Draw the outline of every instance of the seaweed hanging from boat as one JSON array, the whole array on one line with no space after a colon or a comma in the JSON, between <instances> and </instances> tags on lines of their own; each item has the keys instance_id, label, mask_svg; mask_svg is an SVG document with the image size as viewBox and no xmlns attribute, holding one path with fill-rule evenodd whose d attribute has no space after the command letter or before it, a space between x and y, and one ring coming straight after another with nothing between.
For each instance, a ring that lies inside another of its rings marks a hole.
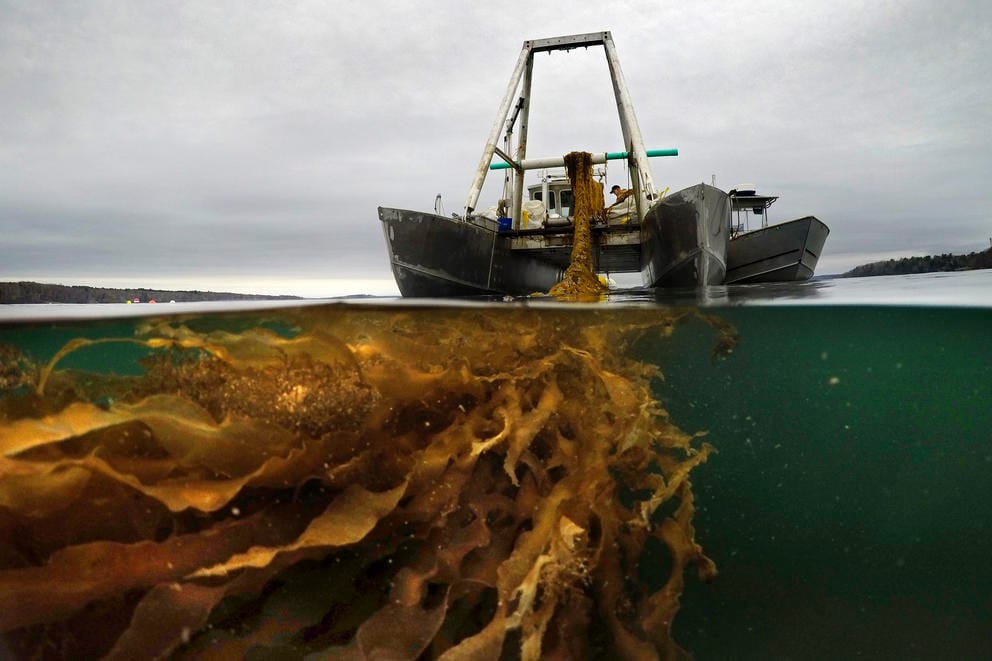
<instances>
[{"instance_id":1,"label":"seaweed hanging from boat","mask_svg":"<svg viewBox=\"0 0 992 661\"><path fill-rule=\"evenodd\" d=\"M691 471L708 458L713 448L677 428L649 390L658 370L629 356L631 344L644 333L667 334L689 311L603 313L513 310L360 310L332 306L281 311L276 320L292 332L277 332L260 324L241 330L218 330L218 317L143 321L132 337L99 339L145 346L142 376L118 376L61 368L68 355L89 350L94 340L71 342L42 368L8 378L0 399L0 622L6 648L19 658L242 657L252 650L302 657L310 652L346 658L474 658L618 655L624 658L673 658L682 654L670 635L687 566L708 579L716 570L694 539ZM637 567L648 561L669 563L664 585L644 584ZM35 389L8 387L35 378Z\"/></svg>"},{"instance_id":2,"label":"seaweed hanging from boat","mask_svg":"<svg viewBox=\"0 0 992 661\"><path fill-rule=\"evenodd\" d=\"M575 151L564 156L565 164L574 195L575 205L573 214L574 222L573 246L569 265L563 275L562 280L551 288L549 292L553 296L572 297L597 297L609 288L596 275L593 263L591 225L594 216L603 217L603 192L601 184L593 179L591 153Z\"/></svg>"}]
</instances>

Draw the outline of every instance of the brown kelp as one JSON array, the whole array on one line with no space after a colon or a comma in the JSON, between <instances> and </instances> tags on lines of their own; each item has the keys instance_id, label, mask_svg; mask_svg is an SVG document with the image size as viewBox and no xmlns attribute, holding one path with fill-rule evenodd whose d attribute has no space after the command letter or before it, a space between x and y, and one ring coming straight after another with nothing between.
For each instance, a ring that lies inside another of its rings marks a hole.
<instances>
[{"instance_id":1,"label":"brown kelp","mask_svg":"<svg viewBox=\"0 0 992 661\"><path fill-rule=\"evenodd\" d=\"M600 218L604 215L603 204L603 189L602 184L594 180L591 156L588 152L574 151L564 156L567 174L571 183L575 201L573 245L569 265L563 275L562 280L552 287L549 293L554 296L570 298L596 298L607 290L607 286L597 278L593 263L591 223L594 217Z\"/></svg>"},{"instance_id":2,"label":"brown kelp","mask_svg":"<svg viewBox=\"0 0 992 661\"><path fill-rule=\"evenodd\" d=\"M651 310L599 311L513 308L401 309L324 306L269 312L266 324L237 317L169 318L141 321L130 336L75 340L51 357L17 356L16 368L5 368L0 411L0 614L5 649L18 658L242 657L253 649L297 657L313 653L330 658L569 658L603 654L633 658L675 658L683 654L670 635L687 566L709 578L716 570L694 539L691 471L711 454L711 446L678 429L649 390L658 368L632 358L631 345L645 333L665 335L693 311ZM141 375L64 367L69 357L117 341L144 349ZM653 586L639 571L650 556L666 578Z\"/></svg>"}]
</instances>

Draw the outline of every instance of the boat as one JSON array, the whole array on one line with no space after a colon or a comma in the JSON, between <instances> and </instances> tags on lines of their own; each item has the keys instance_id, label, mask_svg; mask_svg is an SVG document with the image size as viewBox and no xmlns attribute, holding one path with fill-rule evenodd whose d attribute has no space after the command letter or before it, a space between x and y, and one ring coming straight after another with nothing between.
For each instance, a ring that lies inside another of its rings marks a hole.
<instances>
[{"instance_id":1,"label":"boat","mask_svg":"<svg viewBox=\"0 0 992 661\"><path fill-rule=\"evenodd\" d=\"M641 227L641 250L642 280L650 287L689 287L721 284L725 280L727 248L729 231L728 218L729 201L726 193L704 182L664 197L650 209Z\"/></svg>"},{"instance_id":2,"label":"boat","mask_svg":"<svg viewBox=\"0 0 992 661\"><path fill-rule=\"evenodd\" d=\"M779 197L756 194L753 186L745 185L730 191L729 195L735 223L730 227L730 239L727 245L727 264L725 284L803 281L812 277L829 232L827 225L813 215L771 225L768 221L768 209ZM751 215L761 216L760 228L750 229L749 222Z\"/></svg>"},{"instance_id":3,"label":"boat","mask_svg":"<svg viewBox=\"0 0 992 661\"><path fill-rule=\"evenodd\" d=\"M568 197L572 186L557 172L564 164L564 157L528 158L526 146L534 57L537 53L603 46L612 82L625 147L623 151L592 154L592 163L599 165L612 160L626 161L630 194L621 213L616 208L594 220L591 228L593 265L599 274L640 272L644 286L697 286L724 283L731 211L728 194L704 183L668 195L655 189L648 158L678 155L677 149L646 149L609 31L525 41L493 124L461 214L445 215L436 200L434 212L378 207L393 271L400 293L406 297L442 297L484 295L524 295L547 291L559 281L571 255L574 231ZM504 170L504 197L495 209L477 210L481 189L490 171ZM543 170L541 183L525 186L525 172Z\"/></svg>"}]
</instances>

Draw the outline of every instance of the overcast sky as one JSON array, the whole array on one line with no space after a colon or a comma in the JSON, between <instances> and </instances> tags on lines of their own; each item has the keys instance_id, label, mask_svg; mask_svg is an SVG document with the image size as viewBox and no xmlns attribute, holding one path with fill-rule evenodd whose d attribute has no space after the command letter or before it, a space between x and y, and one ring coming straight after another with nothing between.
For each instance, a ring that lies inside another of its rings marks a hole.
<instances>
[{"instance_id":1,"label":"overcast sky","mask_svg":"<svg viewBox=\"0 0 992 661\"><path fill-rule=\"evenodd\" d=\"M376 206L430 210L439 192L449 213L460 209L523 39L611 30L648 149L678 147L680 157L651 160L656 185L674 190L715 177L721 189L752 181L760 192L780 195L769 216L775 222L813 213L832 228L817 273L835 273L878 258L984 249L992 230L992 2L975 1L690 2L622 1L578 3L500 2L302 2L0 1L0 280L29 279L59 283L292 293L309 296L395 292ZM623 149L603 49L539 55L536 63L528 153L533 156ZM495 204L500 182L492 176L479 205ZM626 183L623 166L610 164L610 183Z\"/></svg>"}]
</instances>

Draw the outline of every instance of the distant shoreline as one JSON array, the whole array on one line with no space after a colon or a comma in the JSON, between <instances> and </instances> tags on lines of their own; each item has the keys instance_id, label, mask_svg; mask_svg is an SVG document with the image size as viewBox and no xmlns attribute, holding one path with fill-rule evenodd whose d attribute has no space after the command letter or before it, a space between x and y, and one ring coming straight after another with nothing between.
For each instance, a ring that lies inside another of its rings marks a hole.
<instances>
[{"instance_id":1,"label":"distant shoreline","mask_svg":"<svg viewBox=\"0 0 992 661\"><path fill-rule=\"evenodd\" d=\"M922 273L972 270L992 268L992 248L979 252L973 252L966 255L954 255L949 253L935 256L917 256L879 261L861 265L841 274L835 277L858 277L892 275L902 275Z\"/></svg>"},{"instance_id":2,"label":"distant shoreline","mask_svg":"<svg viewBox=\"0 0 992 661\"><path fill-rule=\"evenodd\" d=\"M191 290L162 290L143 288L111 288L76 285L48 284L29 281L19 282L0 282L0 304L38 304L59 303L82 304L131 303L228 301L251 300L303 300L303 297L287 295L263 295Z\"/></svg>"}]
</instances>

